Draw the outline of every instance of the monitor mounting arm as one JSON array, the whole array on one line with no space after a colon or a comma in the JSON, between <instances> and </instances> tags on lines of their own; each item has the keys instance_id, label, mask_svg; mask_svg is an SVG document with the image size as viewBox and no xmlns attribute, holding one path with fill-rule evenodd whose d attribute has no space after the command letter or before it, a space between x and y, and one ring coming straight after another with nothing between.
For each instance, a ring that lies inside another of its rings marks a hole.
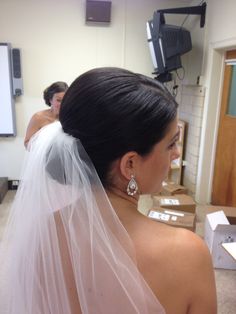
<instances>
[{"instance_id":1,"label":"monitor mounting arm","mask_svg":"<svg viewBox=\"0 0 236 314\"><path fill-rule=\"evenodd\" d=\"M200 15L201 17L200 22L200 26L201 28L204 27L205 23L205 19L206 7L207 6L205 2L203 4L199 6L185 7L176 8L164 9L159 10L156 12L160 13L161 17L161 22L164 23L165 23L164 14L181 14L196 15Z\"/></svg>"}]
</instances>

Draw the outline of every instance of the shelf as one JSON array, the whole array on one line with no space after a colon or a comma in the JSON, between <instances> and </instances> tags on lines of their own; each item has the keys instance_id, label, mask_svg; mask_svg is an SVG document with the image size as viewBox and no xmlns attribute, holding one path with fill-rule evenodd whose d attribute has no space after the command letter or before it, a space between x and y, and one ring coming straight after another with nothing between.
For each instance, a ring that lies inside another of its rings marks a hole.
<instances>
[{"instance_id":1,"label":"shelf","mask_svg":"<svg viewBox=\"0 0 236 314\"><path fill-rule=\"evenodd\" d=\"M180 166L176 165L171 165L171 170L177 170L181 168Z\"/></svg>"},{"instance_id":2,"label":"shelf","mask_svg":"<svg viewBox=\"0 0 236 314\"><path fill-rule=\"evenodd\" d=\"M177 144L179 151L180 157L172 162L170 168L168 176L168 180L175 182L175 183L180 184L182 183L182 167L186 165L186 161L183 160L183 149L185 137L185 130L186 122L179 120L178 123L178 127L180 132L179 137Z\"/></svg>"}]
</instances>

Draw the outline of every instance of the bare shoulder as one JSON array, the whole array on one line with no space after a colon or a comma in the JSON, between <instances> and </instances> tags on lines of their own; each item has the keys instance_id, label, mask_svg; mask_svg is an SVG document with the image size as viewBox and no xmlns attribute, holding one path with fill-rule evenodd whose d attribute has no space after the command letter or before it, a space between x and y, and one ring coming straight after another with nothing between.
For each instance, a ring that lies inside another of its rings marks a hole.
<instances>
[{"instance_id":1,"label":"bare shoulder","mask_svg":"<svg viewBox=\"0 0 236 314\"><path fill-rule=\"evenodd\" d=\"M148 229L147 236L154 241L149 241L150 245L155 247L156 246L164 246L169 252L169 254L178 254L183 257L188 256L196 261L196 259L201 261L202 256L206 255L209 256L209 252L207 247L203 239L193 232L183 228L178 228L167 225L163 223L159 223L148 218L146 222Z\"/></svg>"},{"instance_id":2,"label":"bare shoulder","mask_svg":"<svg viewBox=\"0 0 236 314\"><path fill-rule=\"evenodd\" d=\"M173 229L172 239L175 246L179 251L182 257L184 258L187 256L194 263L200 263L204 260L210 256L209 251L203 239L193 232L183 228L173 228L174 230Z\"/></svg>"},{"instance_id":3,"label":"bare shoulder","mask_svg":"<svg viewBox=\"0 0 236 314\"><path fill-rule=\"evenodd\" d=\"M186 229L173 227L150 220L145 222L147 231L142 243L141 247L138 248L139 254L140 267L146 280L165 308L168 313L189 313L193 314L198 313L216 313L216 296L214 275L211 258L209 251L204 241L196 234ZM170 303L169 295L173 295ZM166 291L170 291L167 296Z\"/></svg>"},{"instance_id":4,"label":"bare shoulder","mask_svg":"<svg viewBox=\"0 0 236 314\"><path fill-rule=\"evenodd\" d=\"M50 110L46 109L46 110L39 111L35 113L32 117L32 119L38 120L39 121L45 119L45 117L48 117L49 115Z\"/></svg>"},{"instance_id":5,"label":"bare shoulder","mask_svg":"<svg viewBox=\"0 0 236 314\"><path fill-rule=\"evenodd\" d=\"M200 268L204 273L204 269L207 271L212 268L211 257L208 248L202 238L193 232L183 228L172 227L162 223L157 223L154 221L149 222L150 227L150 232L149 237L150 241L146 241L149 243L152 252L155 252L155 258L159 261L164 259L166 264L172 265L174 260L175 269L178 270L180 275L188 274L192 277L196 276L196 272L192 270ZM161 249L161 255L160 252L160 247Z\"/></svg>"},{"instance_id":6,"label":"bare shoulder","mask_svg":"<svg viewBox=\"0 0 236 314\"><path fill-rule=\"evenodd\" d=\"M29 129L33 129L34 131L39 129L50 122L51 121L51 117L50 110L46 109L35 113L32 117L29 123Z\"/></svg>"},{"instance_id":7,"label":"bare shoulder","mask_svg":"<svg viewBox=\"0 0 236 314\"><path fill-rule=\"evenodd\" d=\"M177 229L175 238L176 248L178 252L176 255L178 259L177 262L178 271L180 275L177 279L181 282L181 277L185 279L182 282L185 286L183 290L186 295L188 295L188 314L207 313L209 314L218 312L217 311L215 277L212 263L212 259L208 248L203 239L194 233L184 229Z\"/></svg>"},{"instance_id":8,"label":"bare shoulder","mask_svg":"<svg viewBox=\"0 0 236 314\"><path fill-rule=\"evenodd\" d=\"M41 128L45 125L49 123L50 121L48 117L48 110L41 110L43 111L36 112L31 118L27 127L26 133L25 137L24 142L25 147L27 147L29 141L33 134L34 134Z\"/></svg>"}]
</instances>

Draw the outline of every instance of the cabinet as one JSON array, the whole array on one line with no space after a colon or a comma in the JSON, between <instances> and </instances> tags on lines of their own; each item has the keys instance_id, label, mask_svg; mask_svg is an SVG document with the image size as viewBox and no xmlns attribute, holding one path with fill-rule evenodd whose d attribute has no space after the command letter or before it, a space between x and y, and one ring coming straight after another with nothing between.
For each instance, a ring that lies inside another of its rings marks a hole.
<instances>
[{"instance_id":1,"label":"cabinet","mask_svg":"<svg viewBox=\"0 0 236 314\"><path fill-rule=\"evenodd\" d=\"M180 156L179 158L172 161L170 169L168 175L168 181L170 181L174 182L178 184L182 184L182 181L183 167L185 163L183 159L184 147L185 136L186 122L179 120L178 123L179 130L180 132L179 139L177 143L177 144L179 150Z\"/></svg>"}]
</instances>

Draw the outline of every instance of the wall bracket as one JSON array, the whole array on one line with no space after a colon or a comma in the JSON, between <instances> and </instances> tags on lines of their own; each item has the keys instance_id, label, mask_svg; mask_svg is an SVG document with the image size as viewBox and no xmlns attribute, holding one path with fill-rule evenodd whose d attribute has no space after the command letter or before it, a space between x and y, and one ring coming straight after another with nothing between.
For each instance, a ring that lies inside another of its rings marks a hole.
<instances>
[{"instance_id":1,"label":"wall bracket","mask_svg":"<svg viewBox=\"0 0 236 314\"><path fill-rule=\"evenodd\" d=\"M165 23L164 13L165 14L182 14L195 15L199 15L201 16L200 21L200 26L201 28L204 27L205 23L205 19L206 9L207 4L204 2L203 4L199 6L185 7L175 8L163 9L156 11L160 13L161 13L161 22L164 23Z\"/></svg>"}]
</instances>

